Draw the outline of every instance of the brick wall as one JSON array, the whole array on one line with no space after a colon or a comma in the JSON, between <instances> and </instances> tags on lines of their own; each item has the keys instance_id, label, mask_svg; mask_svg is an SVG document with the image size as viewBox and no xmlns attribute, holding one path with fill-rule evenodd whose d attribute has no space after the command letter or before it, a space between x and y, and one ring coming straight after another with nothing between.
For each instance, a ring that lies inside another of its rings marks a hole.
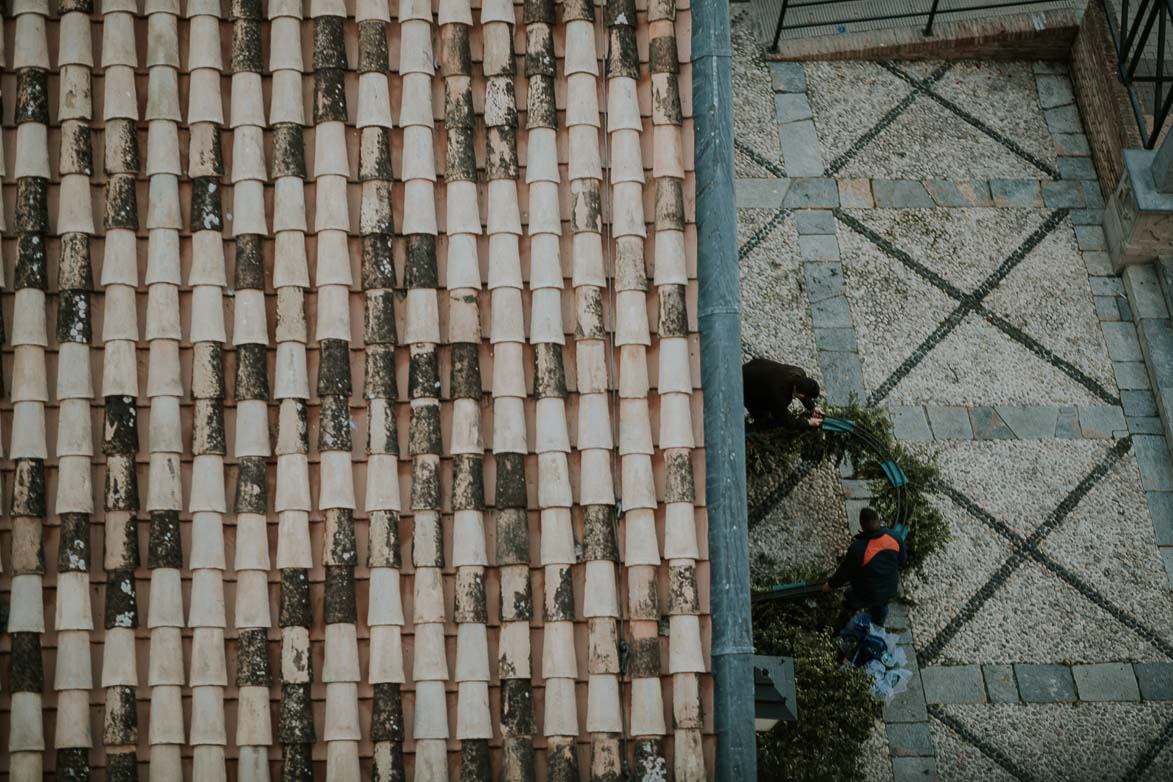
<instances>
[{"instance_id":1,"label":"brick wall","mask_svg":"<svg viewBox=\"0 0 1173 782\"><path fill-rule=\"evenodd\" d=\"M1125 87L1119 82L1116 52L1102 7L1097 3L1090 3L1071 52L1071 77L1094 161L1105 193L1114 191L1123 168L1122 149L1141 147L1141 140Z\"/></svg>"}]
</instances>

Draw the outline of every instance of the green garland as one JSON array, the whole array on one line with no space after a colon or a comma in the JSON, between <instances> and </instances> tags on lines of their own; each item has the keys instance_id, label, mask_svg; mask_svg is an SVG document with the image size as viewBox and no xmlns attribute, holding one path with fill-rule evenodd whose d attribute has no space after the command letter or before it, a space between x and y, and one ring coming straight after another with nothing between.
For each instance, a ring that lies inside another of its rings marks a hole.
<instances>
[{"instance_id":1,"label":"green garland","mask_svg":"<svg viewBox=\"0 0 1173 782\"><path fill-rule=\"evenodd\" d=\"M843 665L834 626L842 605L842 595L838 592L818 595L802 602L767 602L754 605L753 635L756 654L793 657L795 661L795 680L798 720L779 723L770 733L758 733L758 778L788 782L821 782L860 779L861 749L872 734L880 706L870 693L871 678L861 670ZM765 574L753 580L753 589L763 588L775 583L811 579L815 574L803 570Z\"/></svg>"},{"instance_id":2,"label":"green garland","mask_svg":"<svg viewBox=\"0 0 1173 782\"><path fill-rule=\"evenodd\" d=\"M826 432L817 428L804 428L798 432L774 431L750 434L746 442L747 482L751 485L772 476L791 474L800 460L840 464L846 457L854 467L857 476L870 481L873 497L870 504L885 518L892 518L895 511L896 491L885 478L877 454L858 437ZM908 571L919 572L932 554L942 549L949 539L949 527L941 512L927 499L939 477L938 468L933 458L914 453L894 436L891 422L883 409L863 406L853 400L848 405L824 407L827 417L853 421L877 440L908 477L903 496L909 533L906 542L909 556Z\"/></svg>"}]
</instances>

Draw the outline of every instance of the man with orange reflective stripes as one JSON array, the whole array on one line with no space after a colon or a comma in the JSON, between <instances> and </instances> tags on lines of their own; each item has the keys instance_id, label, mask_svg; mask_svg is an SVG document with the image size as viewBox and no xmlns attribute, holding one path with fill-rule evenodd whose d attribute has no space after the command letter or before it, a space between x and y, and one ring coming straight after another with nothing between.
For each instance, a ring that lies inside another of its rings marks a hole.
<instances>
[{"instance_id":1,"label":"man with orange reflective stripes","mask_svg":"<svg viewBox=\"0 0 1173 782\"><path fill-rule=\"evenodd\" d=\"M887 617L889 600L898 593L900 569L908 559L903 539L890 529L882 526L879 514L869 506L860 512L861 531L852 542L839 566L823 587L824 593L849 584L845 597L846 607L852 616L865 609L873 625L883 627Z\"/></svg>"}]
</instances>

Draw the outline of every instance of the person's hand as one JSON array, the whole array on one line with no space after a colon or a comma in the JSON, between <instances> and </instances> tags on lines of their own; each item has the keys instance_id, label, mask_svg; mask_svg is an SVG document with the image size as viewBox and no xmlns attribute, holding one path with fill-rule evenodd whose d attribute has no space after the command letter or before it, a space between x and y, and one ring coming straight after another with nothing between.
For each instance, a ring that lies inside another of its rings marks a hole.
<instances>
[{"instance_id":1,"label":"person's hand","mask_svg":"<svg viewBox=\"0 0 1173 782\"><path fill-rule=\"evenodd\" d=\"M822 588L822 592L827 593L831 592L832 590L831 586L828 582L823 584Z\"/></svg>"},{"instance_id":2,"label":"person's hand","mask_svg":"<svg viewBox=\"0 0 1173 782\"><path fill-rule=\"evenodd\" d=\"M808 419L808 425L812 428L816 428L820 426L823 420L821 416L814 416Z\"/></svg>"}]
</instances>

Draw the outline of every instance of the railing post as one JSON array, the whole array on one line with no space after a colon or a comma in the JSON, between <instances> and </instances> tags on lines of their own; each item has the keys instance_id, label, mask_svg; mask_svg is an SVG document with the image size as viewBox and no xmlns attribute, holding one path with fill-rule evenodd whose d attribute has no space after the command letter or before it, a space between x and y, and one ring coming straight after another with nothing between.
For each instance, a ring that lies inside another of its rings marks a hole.
<instances>
[{"instance_id":1,"label":"railing post","mask_svg":"<svg viewBox=\"0 0 1173 782\"><path fill-rule=\"evenodd\" d=\"M938 7L939 0L933 0L932 5L930 10L926 27L923 33L926 36L931 36L932 34L935 17Z\"/></svg>"},{"instance_id":2,"label":"railing post","mask_svg":"<svg viewBox=\"0 0 1173 782\"><path fill-rule=\"evenodd\" d=\"M775 30L771 48L773 51L777 51L779 38L783 29L785 15L786 15L789 0L782 0L782 4Z\"/></svg>"}]
</instances>

